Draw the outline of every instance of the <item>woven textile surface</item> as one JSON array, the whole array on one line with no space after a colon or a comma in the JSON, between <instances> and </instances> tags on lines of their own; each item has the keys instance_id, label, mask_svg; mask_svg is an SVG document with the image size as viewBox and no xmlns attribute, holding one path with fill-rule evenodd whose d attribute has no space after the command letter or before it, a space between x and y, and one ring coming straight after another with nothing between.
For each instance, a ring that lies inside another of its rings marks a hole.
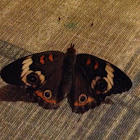
<instances>
[{"instance_id":1,"label":"woven textile surface","mask_svg":"<svg viewBox=\"0 0 140 140\"><path fill-rule=\"evenodd\" d=\"M133 85L129 91L122 94L113 95L109 98L113 100L114 104L103 104L98 107L83 114L72 113L71 109L66 98L58 110L46 110L31 101L26 97L26 93L21 88L9 85L0 79L0 139L3 140L139 140L140 138L140 0L121 0L111 1L101 0L97 1L87 0L27 0L0 0L0 69L11 62L17 59L30 54L50 50L57 50L65 52L72 42L73 44L74 42L77 53L88 53L111 62L122 70L131 78Z\"/></svg>"}]
</instances>

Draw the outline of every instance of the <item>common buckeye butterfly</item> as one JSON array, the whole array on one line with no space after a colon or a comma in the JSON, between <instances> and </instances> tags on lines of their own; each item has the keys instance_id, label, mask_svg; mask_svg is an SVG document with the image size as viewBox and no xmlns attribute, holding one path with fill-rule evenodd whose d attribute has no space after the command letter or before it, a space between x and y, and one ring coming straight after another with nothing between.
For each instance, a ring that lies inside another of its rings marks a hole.
<instances>
[{"instance_id":1,"label":"common buckeye butterfly","mask_svg":"<svg viewBox=\"0 0 140 140\"><path fill-rule=\"evenodd\" d=\"M30 95L32 99L39 103L43 108L48 109L55 109L59 107L61 101L67 96L68 100L73 112L82 113L99 105L105 101L106 96L110 96L112 94L123 93L121 92L127 91L131 88L132 84L131 80L129 79L127 75L120 70L115 66L108 62L94 56L87 54L80 54L76 55L74 45L71 44L70 48L68 48L66 53L58 51L48 51L35 54L21 58L3 68L1 72L1 76L3 80L9 84L20 86L24 87L29 95Z\"/></svg>"}]
</instances>

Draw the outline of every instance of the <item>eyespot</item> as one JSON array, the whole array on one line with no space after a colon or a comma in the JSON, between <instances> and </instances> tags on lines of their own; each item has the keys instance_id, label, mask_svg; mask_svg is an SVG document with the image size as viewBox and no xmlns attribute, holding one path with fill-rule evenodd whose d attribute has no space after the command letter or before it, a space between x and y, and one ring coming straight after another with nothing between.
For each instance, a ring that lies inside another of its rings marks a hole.
<instances>
[{"instance_id":1,"label":"eyespot","mask_svg":"<svg viewBox=\"0 0 140 140\"><path fill-rule=\"evenodd\" d=\"M81 103L85 103L83 102L87 101L87 95L85 94L81 94L79 97L79 102Z\"/></svg>"},{"instance_id":2,"label":"eyespot","mask_svg":"<svg viewBox=\"0 0 140 140\"><path fill-rule=\"evenodd\" d=\"M52 92L49 90L45 90L44 93L44 97L48 99L50 99L52 96Z\"/></svg>"},{"instance_id":3,"label":"eyespot","mask_svg":"<svg viewBox=\"0 0 140 140\"><path fill-rule=\"evenodd\" d=\"M27 77L27 82L32 85L34 85L38 83L39 79L39 76L35 73L34 72L30 73L29 75L27 75L26 79Z\"/></svg>"},{"instance_id":4,"label":"eyespot","mask_svg":"<svg viewBox=\"0 0 140 140\"><path fill-rule=\"evenodd\" d=\"M96 87L99 91L104 92L107 88L107 82L103 79L102 79L98 81Z\"/></svg>"}]
</instances>

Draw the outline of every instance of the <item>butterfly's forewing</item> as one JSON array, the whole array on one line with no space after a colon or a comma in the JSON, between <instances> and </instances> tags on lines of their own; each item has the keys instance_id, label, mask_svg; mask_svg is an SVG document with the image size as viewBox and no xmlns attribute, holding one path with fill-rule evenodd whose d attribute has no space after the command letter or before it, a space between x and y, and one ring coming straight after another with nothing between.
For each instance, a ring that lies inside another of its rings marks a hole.
<instances>
[{"instance_id":1,"label":"butterfly's forewing","mask_svg":"<svg viewBox=\"0 0 140 140\"><path fill-rule=\"evenodd\" d=\"M21 58L4 67L1 71L1 76L4 81L10 84L15 85L21 85L23 83L22 78L26 73L27 75L28 71L40 71L43 75L47 76L51 75L53 70L56 70L56 67L57 69L59 62L62 66L62 63L64 55L62 52L54 51L53 51L44 52L35 54Z\"/></svg>"},{"instance_id":2,"label":"butterfly's forewing","mask_svg":"<svg viewBox=\"0 0 140 140\"><path fill-rule=\"evenodd\" d=\"M128 76L118 68L112 64L108 62L91 55L85 54L81 54L77 55L77 63L81 66L83 70L86 74L89 80L90 84L93 90L94 88L95 90L95 84L98 80L99 79L104 79L107 83L107 87L108 87L106 91L105 92L106 94L111 93L108 91L110 91L115 94L116 93L121 93L125 91L127 91L131 88L132 84L132 83Z\"/></svg>"},{"instance_id":3,"label":"butterfly's forewing","mask_svg":"<svg viewBox=\"0 0 140 140\"><path fill-rule=\"evenodd\" d=\"M63 99L63 93L59 93L59 89L61 89L60 84L62 80L63 67L64 53L56 51L47 51L49 52L44 52L36 54L35 54L19 59L3 68L1 72L1 76L4 81L10 84L21 86L25 87L27 92L41 104L46 108L55 108L57 107L59 102Z\"/></svg>"},{"instance_id":4,"label":"butterfly's forewing","mask_svg":"<svg viewBox=\"0 0 140 140\"><path fill-rule=\"evenodd\" d=\"M116 67L108 62L88 54L78 54L76 58L76 64L75 73L73 77L73 83L70 94L69 95L69 101L72 108L74 112L81 113L82 113L98 105L104 101L106 96L108 96L112 94L121 93L130 89L132 85L132 83L128 76ZM83 101L82 103L80 100L81 98Z\"/></svg>"}]
</instances>

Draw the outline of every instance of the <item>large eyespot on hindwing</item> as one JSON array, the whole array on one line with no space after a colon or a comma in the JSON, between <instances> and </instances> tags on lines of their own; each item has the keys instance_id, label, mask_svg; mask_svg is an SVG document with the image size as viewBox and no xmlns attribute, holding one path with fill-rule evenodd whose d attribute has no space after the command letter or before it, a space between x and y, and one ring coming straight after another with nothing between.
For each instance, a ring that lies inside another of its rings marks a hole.
<instances>
[{"instance_id":1,"label":"large eyespot on hindwing","mask_svg":"<svg viewBox=\"0 0 140 140\"><path fill-rule=\"evenodd\" d=\"M74 106L78 106L76 107L80 106L83 106L94 101L95 101L92 97L85 95L87 94L82 93L78 98L78 101L74 102Z\"/></svg>"},{"instance_id":2,"label":"large eyespot on hindwing","mask_svg":"<svg viewBox=\"0 0 140 140\"><path fill-rule=\"evenodd\" d=\"M85 94L81 94L78 99L79 99L79 103L85 103L87 100L87 95Z\"/></svg>"},{"instance_id":3,"label":"large eyespot on hindwing","mask_svg":"<svg viewBox=\"0 0 140 140\"><path fill-rule=\"evenodd\" d=\"M54 104L56 104L57 103L55 99L53 99L53 94L51 90L46 89L46 90L43 91L39 90L35 91L35 93L38 97L42 97L40 98L47 103Z\"/></svg>"},{"instance_id":4,"label":"large eyespot on hindwing","mask_svg":"<svg viewBox=\"0 0 140 140\"><path fill-rule=\"evenodd\" d=\"M28 56L22 63L23 65L22 66L21 79L26 85L36 87L36 85L42 84L44 82L45 78L45 77L42 73L41 75L41 71L36 71L30 70L30 66L33 62L32 58L30 57L32 56Z\"/></svg>"},{"instance_id":5,"label":"large eyespot on hindwing","mask_svg":"<svg viewBox=\"0 0 140 140\"><path fill-rule=\"evenodd\" d=\"M45 95L43 96L47 99L50 99L52 96L52 92L49 90L45 90L43 94Z\"/></svg>"}]
</instances>

